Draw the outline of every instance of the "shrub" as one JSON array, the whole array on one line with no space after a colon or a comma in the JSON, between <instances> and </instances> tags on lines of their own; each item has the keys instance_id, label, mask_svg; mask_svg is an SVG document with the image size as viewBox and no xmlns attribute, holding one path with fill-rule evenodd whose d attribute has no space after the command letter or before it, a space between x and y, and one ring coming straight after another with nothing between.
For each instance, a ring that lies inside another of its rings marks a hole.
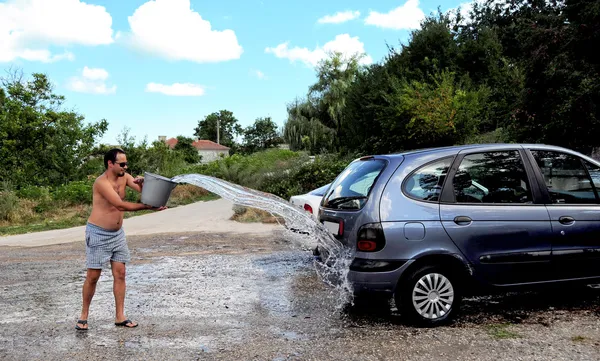
<instances>
[{"instance_id":1,"label":"shrub","mask_svg":"<svg viewBox=\"0 0 600 361\"><path fill-rule=\"evenodd\" d=\"M2 191L0 194L0 219L9 221L13 219L19 207L19 199L16 194L12 191Z\"/></svg>"},{"instance_id":2,"label":"shrub","mask_svg":"<svg viewBox=\"0 0 600 361\"><path fill-rule=\"evenodd\" d=\"M93 181L76 181L57 187L53 192L53 196L54 200L64 202L71 205L78 204L92 204L93 195Z\"/></svg>"},{"instance_id":3,"label":"shrub","mask_svg":"<svg viewBox=\"0 0 600 361\"><path fill-rule=\"evenodd\" d=\"M273 194L278 196L286 200L289 200L290 196L302 193L298 184L293 182L292 176L288 173L284 172L278 172L264 178L259 190L265 192Z\"/></svg>"},{"instance_id":4,"label":"shrub","mask_svg":"<svg viewBox=\"0 0 600 361\"><path fill-rule=\"evenodd\" d=\"M54 207L56 206L55 203L50 196L49 194L48 196L38 200L37 204L33 207L33 210L37 213L43 213L48 211Z\"/></svg>"},{"instance_id":5,"label":"shrub","mask_svg":"<svg viewBox=\"0 0 600 361\"><path fill-rule=\"evenodd\" d=\"M17 191L17 197L34 200L40 200L49 197L50 191L48 187L30 186L26 186Z\"/></svg>"},{"instance_id":6,"label":"shrub","mask_svg":"<svg viewBox=\"0 0 600 361\"><path fill-rule=\"evenodd\" d=\"M140 200L141 194L136 191L135 191L128 187L126 187L126 190L125 201L130 202L137 202Z\"/></svg>"},{"instance_id":7,"label":"shrub","mask_svg":"<svg viewBox=\"0 0 600 361\"><path fill-rule=\"evenodd\" d=\"M243 214L247 211L248 208L244 206L239 206L241 205L234 204L232 209L233 209L235 215L238 216L242 215Z\"/></svg>"},{"instance_id":8,"label":"shrub","mask_svg":"<svg viewBox=\"0 0 600 361\"><path fill-rule=\"evenodd\" d=\"M314 162L305 164L300 168L293 178L293 183L297 184L300 191L300 194L305 193L331 182L343 171L350 161L346 159L339 158L336 156L328 155L324 156L316 157Z\"/></svg>"}]
</instances>

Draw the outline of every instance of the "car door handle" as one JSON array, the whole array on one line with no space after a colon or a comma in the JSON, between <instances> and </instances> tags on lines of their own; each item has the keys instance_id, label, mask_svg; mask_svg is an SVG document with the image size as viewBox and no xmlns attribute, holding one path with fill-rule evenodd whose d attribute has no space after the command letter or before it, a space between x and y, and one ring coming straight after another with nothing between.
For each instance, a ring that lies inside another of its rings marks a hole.
<instances>
[{"instance_id":1,"label":"car door handle","mask_svg":"<svg viewBox=\"0 0 600 361\"><path fill-rule=\"evenodd\" d=\"M559 222L562 224L566 225L571 224L575 222L575 219L573 217L567 216L562 216L559 218Z\"/></svg>"},{"instance_id":2,"label":"car door handle","mask_svg":"<svg viewBox=\"0 0 600 361\"><path fill-rule=\"evenodd\" d=\"M469 225L472 221L473 220L469 217L465 216L458 216L454 218L454 222L458 225Z\"/></svg>"}]
</instances>

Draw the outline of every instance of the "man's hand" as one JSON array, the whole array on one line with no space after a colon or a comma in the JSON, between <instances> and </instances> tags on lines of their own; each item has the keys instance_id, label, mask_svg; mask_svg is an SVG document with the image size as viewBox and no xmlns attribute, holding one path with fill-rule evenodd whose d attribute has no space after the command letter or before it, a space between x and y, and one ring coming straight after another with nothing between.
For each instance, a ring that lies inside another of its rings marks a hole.
<instances>
[{"instance_id":1,"label":"man's hand","mask_svg":"<svg viewBox=\"0 0 600 361\"><path fill-rule=\"evenodd\" d=\"M167 206L155 207L150 205L146 205L147 208L146 209L158 211L160 211L168 209L168 207Z\"/></svg>"},{"instance_id":2,"label":"man's hand","mask_svg":"<svg viewBox=\"0 0 600 361\"><path fill-rule=\"evenodd\" d=\"M137 176L134 180L133 182L136 184L137 184L140 186L140 190L143 186L144 178L141 176Z\"/></svg>"}]
</instances>

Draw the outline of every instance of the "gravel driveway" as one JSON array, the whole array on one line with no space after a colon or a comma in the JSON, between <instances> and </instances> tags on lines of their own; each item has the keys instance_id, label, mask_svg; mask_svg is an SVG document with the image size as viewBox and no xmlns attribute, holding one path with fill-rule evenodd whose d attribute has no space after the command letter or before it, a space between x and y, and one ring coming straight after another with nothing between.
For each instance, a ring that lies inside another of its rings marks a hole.
<instances>
[{"instance_id":1,"label":"gravel driveway","mask_svg":"<svg viewBox=\"0 0 600 361\"><path fill-rule=\"evenodd\" d=\"M338 310L336 303L336 294L319 280L315 273L310 252L299 250L276 231L260 234L194 232L128 236L133 262L128 268L127 316L141 324L135 329L116 328L113 323L112 281L109 269L103 272L91 309L89 332L79 332L73 329L80 310L81 286L85 275L83 242L24 248L0 247L0 360L42 359L49 360L139 359L150 360L391 360L600 360L600 292L593 290L565 291L558 293L513 294L466 300L461 318L451 326L429 329L409 327L389 304L381 304Z\"/></svg>"}]
</instances>

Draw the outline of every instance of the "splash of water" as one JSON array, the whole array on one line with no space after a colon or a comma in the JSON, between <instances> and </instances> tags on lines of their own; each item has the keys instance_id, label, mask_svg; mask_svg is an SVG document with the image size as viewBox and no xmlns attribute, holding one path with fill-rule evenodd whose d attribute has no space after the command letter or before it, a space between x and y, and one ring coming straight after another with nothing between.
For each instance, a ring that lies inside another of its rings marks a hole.
<instances>
[{"instance_id":1,"label":"splash of water","mask_svg":"<svg viewBox=\"0 0 600 361\"><path fill-rule=\"evenodd\" d=\"M316 243L325 255L321 262L315 260L315 266L317 273L323 281L338 291L338 305L341 306L352 301L352 289L347 279L351 257L351 250L334 237L328 229L307 212L294 206L287 201L272 194L241 186L215 177L197 174L182 174L170 179L174 182L192 184L210 191L235 204L260 209L285 220L285 226L291 239L308 249L310 245Z\"/></svg>"}]
</instances>

